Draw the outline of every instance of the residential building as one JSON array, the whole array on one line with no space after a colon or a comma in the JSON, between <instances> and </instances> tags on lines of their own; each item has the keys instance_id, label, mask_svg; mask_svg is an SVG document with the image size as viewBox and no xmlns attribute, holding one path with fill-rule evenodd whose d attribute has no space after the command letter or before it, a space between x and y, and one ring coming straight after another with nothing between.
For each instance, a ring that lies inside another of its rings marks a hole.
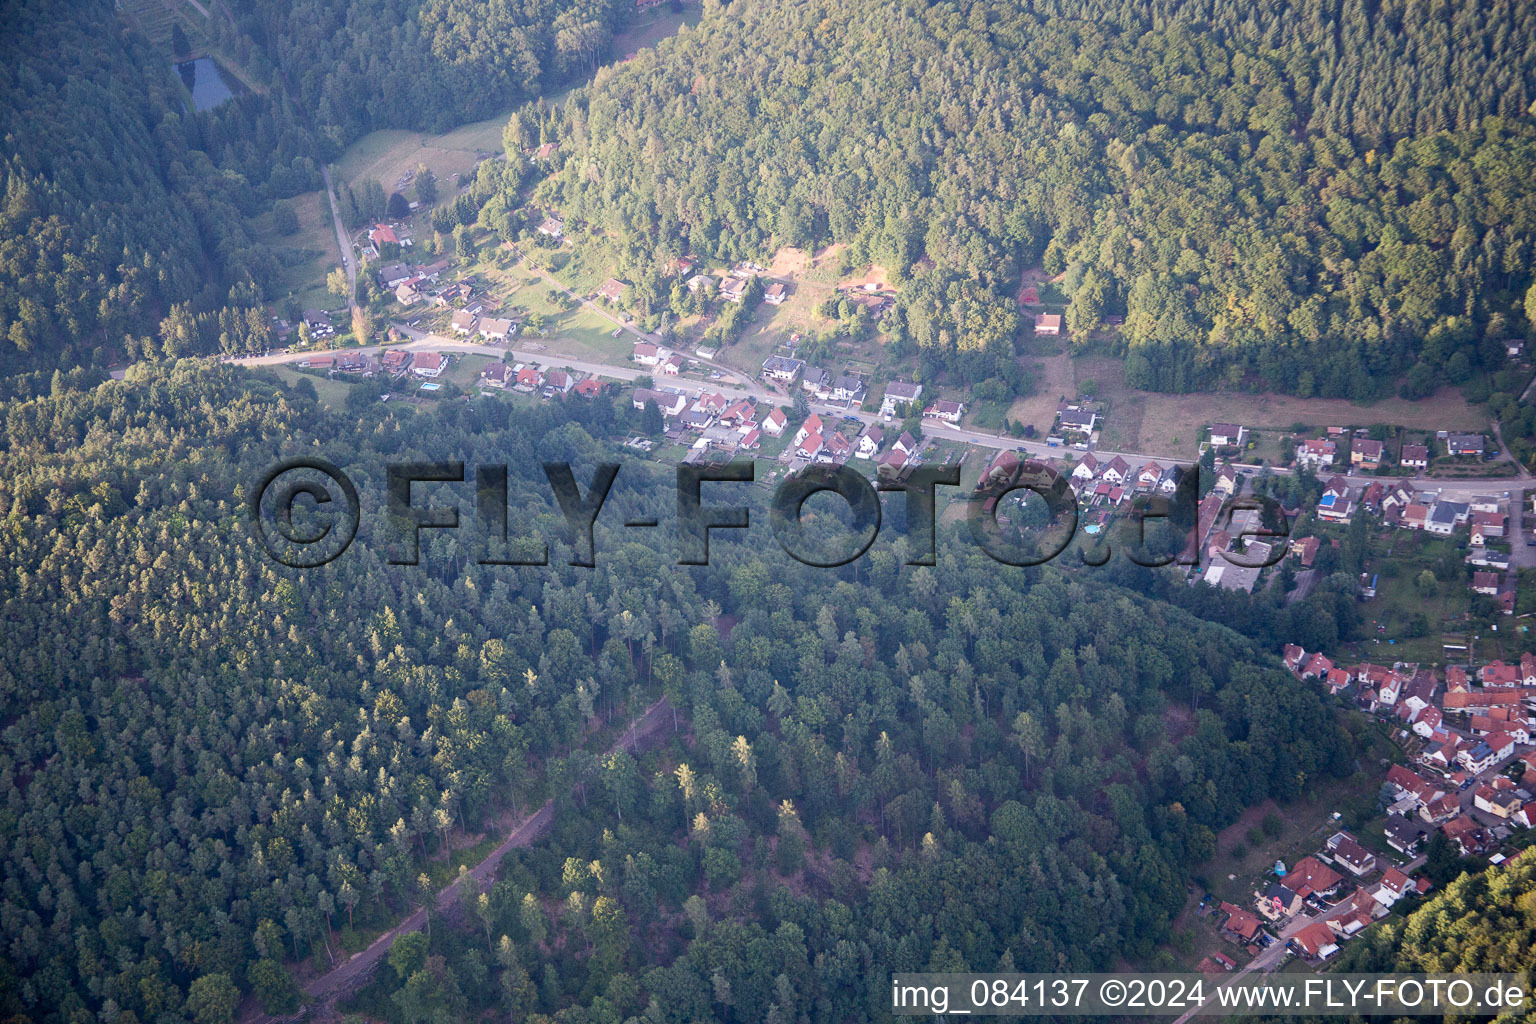
<instances>
[{"instance_id":1,"label":"residential building","mask_svg":"<svg viewBox=\"0 0 1536 1024\"><path fill-rule=\"evenodd\" d=\"M880 411L883 417L893 417L897 403L906 403L910 406L916 404L920 399L923 388L922 384L899 380L887 383Z\"/></svg>"},{"instance_id":2,"label":"residential building","mask_svg":"<svg viewBox=\"0 0 1536 1024\"><path fill-rule=\"evenodd\" d=\"M597 289L596 297L605 300L611 304L618 304L623 296L625 289L629 287L628 283L614 278L609 278Z\"/></svg>"},{"instance_id":3,"label":"residential building","mask_svg":"<svg viewBox=\"0 0 1536 1024\"><path fill-rule=\"evenodd\" d=\"M465 310L458 310L453 313L451 319L451 325L454 333L464 335L473 334L477 328L477 317Z\"/></svg>"},{"instance_id":4,"label":"residential building","mask_svg":"<svg viewBox=\"0 0 1536 1024\"><path fill-rule=\"evenodd\" d=\"M781 436L787 425L787 416L781 408L775 408L767 414L762 423L762 431L770 436L776 437Z\"/></svg>"},{"instance_id":5,"label":"residential building","mask_svg":"<svg viewBox=\"0 0 1536 1024\"><path fill-rule=\"evenodd\" d=\"M762 367L764 377L786 383L792 383L800 373L805 366L804 361L796 358L772 355L765 360Z\"/></svg>"},{"instance_id":6,"label":"residential building","mask_svg":"<svg viewBox=\"0 0 1536 1024\"><path fill-rule=\"evenodd\" d=\"M1448 451L1453 456L1481 456L1485 449L1485 436L1481 434L1459 433L1450 433L1447 438Z\"/></svg>"},{"instance_id":7,"label":"residential building","mask_svg":"<svg viewBox=\"0 0 1536 1024\"><path fill-rule=\"evenodd\" d=\"M1427 469L1429 455L1427 446L1421 445L1403 445L1399 462L1401 467L1405 469Z\"/></svg>"},{"instance_id":8,"label":"residential building","mask_svg":"<svg viewBox=\"0 0 1536 1024\"><path fill-rule=\"evenodd\" d=\"M1352 442L1351 449L1351 465L1366 469L1375 468L1381 466L1384 446L1381 441L1366 439L1357 439Z\"/></svg>"},{"instance_id":9,"label":"residential building","mask_svg":"<svg viewBox=\"0 0 1536 1024\"><path fill-rule=\"evenodd\" d=\"M787 286L780 282L773 282L764 289L763 298L766 303L776 306L782 304L787 298L789 294Z\"/></svg>"},{"instance_id":10,"label":"residential building","mask_svg":"<svg viewBox=\"0 0 1536 1024\"><path fill-rule=\"evenodd\" d=\"M414 375L429 378L437 378L447 367L450 360L446 354L434 352L419 352L412 353L411 371Z\"/></svg>"},{"instance_id":11,"label":"residential building","mask_svg":"<svg viewBox=\"0 0 1536 1024\"><path fill-rule=\"evenodd\" d=\"M946 400L937 400L924 409L923 417L936 419L953 424L959 424L964 411L963 403Z\"/></svg>"},{"instance_id":12,"label":"residential building","mask_svg":"<svg viewBox=\"0 0 1536 1024\"><path fill-rule=\"evenodd\" d=\"M1336 864L1358 877L1371 873L1376 867L1376 858L1347 832L1341 831L1329 837L1325 844L1327 855Z\"/></svg>"},{"instance_id":13,"label":"residential building","mask_svg":"<svg viewBox=\"0 0 1536 1024\"><path fill-rule=\"evenodd\" d=\"M1216 423L1211 426L1210 444L1217 447L1241 447L1245 444L1247 437L1247 428L1241 425L1229 423Z\"/></svg>"},{"instance_id":14,"label":"residential building","mask_svg":"<svg viewBox=\"0 0 1536 1024\"><path fill-rule=\"evenodd\" d=\"M1319 468L1332 466L1337 454L1337 443L1328 439L1311 439L1304 441L1295 448L1295 457L1298 465Z\"/></svg>"},{"instance_id":15,"label":"residential building","mask_svg":"<svg viewBox=\"0 0 1536 1024\"><path fill-rule=\"evenodd\" d=\"M480 336L490 340L505 340L515 331L515 325L510 319L485 317L478 321L478 332Z\"/></svg>"},{"instance_id":16,"label":"residential building","mask_svg":"<svg viewBox=\"0 0 1536 1024\"><path fill-rule=\"evenodd\" d=\"M1059 314L1040 313L1036 315L1034 322L1034 331L1037 336L1046 337L1060 336L1062 328L1063 317Z\"/></svg>"}]
</instances>

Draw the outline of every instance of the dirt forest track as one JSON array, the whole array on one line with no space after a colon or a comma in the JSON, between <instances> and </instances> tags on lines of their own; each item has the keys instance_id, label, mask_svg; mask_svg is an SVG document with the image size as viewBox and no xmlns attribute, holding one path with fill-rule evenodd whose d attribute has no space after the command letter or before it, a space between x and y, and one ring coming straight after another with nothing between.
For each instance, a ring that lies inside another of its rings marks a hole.
<instances>
[{"instance_id":1,"label":"dirt forest track","mask_svg":"<svg viewBox=\"0 0 1536 1024\"><path fill-rule=\"evenodd\" d=\"M302 986L306 1006L292 1015L274 1016L255 1011L241 1017L242 1024L287 1024L298 1021L327 1019L336 1015L335 1006L340 999L366 984L397 938L426 927L426 909L418 908L364 949ZM503 857L514 848L529 846L548 831L556 816L551 799L513 826L499 845L467 874L479 887L486 887L493 881ZM608 753L624 751L633 753L644 749L656 737L672 726L673 709L664 697L650 706L630 723L609 748ZM463 894L460 876L439 891L436 903L440 917L448 917L455 911Z\"/></svg>"}]
</instances>

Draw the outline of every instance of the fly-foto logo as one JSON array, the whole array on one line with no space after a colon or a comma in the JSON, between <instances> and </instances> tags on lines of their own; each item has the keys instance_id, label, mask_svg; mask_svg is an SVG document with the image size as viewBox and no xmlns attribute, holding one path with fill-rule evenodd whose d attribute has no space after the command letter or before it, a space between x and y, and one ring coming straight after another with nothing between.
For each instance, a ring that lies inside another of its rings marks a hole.
<instances>
[{"instance_id":1,"label":"fly-foto logo","mask_svg":"<svg viewBox=\"0 0 1536 1024\"><path fill-rule=\"evenodd\" d=\"M960 465L921 465L899 477L883 476L874 482L846 465L810 465L777 484L768 513L771 532L786 554L811 567L836 567L851 563L867 552L882 529L882 494L902 495L909 565L936 565L936 511L939 488L960 486ZM463 461L392 463L385 468L385 539L389 564L419 565L422 531L463 529L461 502L423 497L424 485L473 483L473 527L480 565L547 566L550 546L543 536L509 537L509 473L506 465L479 464L469 473ZM1131 500L1119 520L1132 537L1123 554L1141 566L1197 565L1205 537L1221 525L1233 530L1226 562L1255 570L1278 562L1285 554L1289 523L1276 501L1258 497L1230 498L1216 511L1199 502L1199 469L1187 466L1173 494L1143 494ZM271 558L291 568L316 568L345 553L360 530L362 509L358 489L344 471L324 459L298 458L274 465L259 481L247 506L254 534ZM964 509L969 536L990 557L1002 564L1033 567L1061 556L1078 533L1082 510L1068 480L1044 461L1027 460L1005 479L990 478L976 487ZM676 533L679 565L707 565L712 531L752 529L748 507L704 502L704 486L755 483L755 461L716 465L681 465L676 468ZM566 524L572 566L596 566L595 524L623 467L617 463L598 464L583 487L570 464L549 462L541 467ZM847 505L849 527L834 547L807 527L806 503L818 494L832 494ZM1035 516L1038 537L1031 543L1007 528L1032 494L1044 504ZM1177 550L1148 551L1147 522L1163 520L1171 527ZM1079 552L1084 564L1104 565L1114 553L1102 536ZM626 529L658 528L658 518L627 519ZM1243 554L1249 540L1278 542L1256 544Z\"/></svg>"}]
</instances>

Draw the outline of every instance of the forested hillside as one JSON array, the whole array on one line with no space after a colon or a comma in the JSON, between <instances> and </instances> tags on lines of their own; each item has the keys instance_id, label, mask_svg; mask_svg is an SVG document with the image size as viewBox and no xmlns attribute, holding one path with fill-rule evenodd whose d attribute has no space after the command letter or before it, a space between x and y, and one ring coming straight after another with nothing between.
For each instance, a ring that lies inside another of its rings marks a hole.
<instances>
[{"instance_id":1,"label":"forested hillside","mask_svg":"<svg viewBox=\"0 0 1536 1024\"><path fill-rule=\"evenodd\" d=\"M97 0L76 0L63 5L4 3L5 32L0 35L0 121L3 125L4 200L0 215L0 370L85 361L99 347L121 348L125 333L146 334L174 302L196 301L211 307L255 297L255 281L267 273L266 255L253 248L244 228L245 182L220 175L189 134L167 61L130 33L120 31L111 4Z\"/></svg>"},{"instance_id":2,"label":"forested hillside","mask_svg":"<svg viewBox=\"0 0 1536 1024\"><path fill-rule=\"evenodd\" d=\"M894 966L1100 966L1150 952L1183 899L1185 874L1212 852L1212 832L1258 799L1296 797L1310 779L1353 772L1350 741L1319 697L1284 674L1259 646L1228 630L1115 586L1098 570L1007 570L945 530L936 568L906 567L899 540L840 570L807 569L768 546L716 536L708 569L678 569L671 537L645 546L614 524L643 511L671 522L671 483L628 461L598 525L598 569L571 569L547 484L526 475L543 458L575 460L582 481L619 418L637 416L627 400L513 410L491 399L419 413L373 403L332 414L307 395L225 367L183 362L83 391L60 379L52 397L0 405L4 608L0 629L0 846L5 856L0 1015L61 1022L83 1007L174 1022L238 987L278 1009L294 1002L285 961L330 958L418 903L423 872L442 880L444 842L462 831L496 831L501 813L557 798L557 835L508 874L472 944L436 927L433 943L465 942L480 952L452 959L453 984L475 1005L492 1005L525 974L546 985L549 1010L616 992L657 1003L663 1020L697 1020L718 972L740 993L720 1019L759 1019L775 981L756 952L735 967L731 950L781 943L784 972L819 1020L866 1012L863 982ZM512 465L513 537L539 527L552 536L550 569L478 566L469 533L427 537L420 567L386 566L378 519L384 462L434 456ZM364 493L364 528L350 551L322 571L278 570L255 545L243 516L246 490L273 459L310 450L347 467ZM623 717L665 693L679 710L679 747L639 771L628 755L600 760L583 747L589 726ZM527 891L574 908L545 927L521 910ZM563 882L555 857L600 864Z\"/></svg>"},{"instance_id":3,"label":"forested hillside","mask_svg":"<svg viewBox=\"0 0 1536 1024\"><path fill-rule=\"evenodd\" d=\"M0 211L0 374L90 363L105 355L136 357L215 350L219 345L162 344L160 321L179 303L185 316L242 316L272 291L280 269L272 252L252 241L247 219L270 210L274 201L320 187L320 168L367 131L388 127L442 130L496 113L595 68L626 8L615 0L531 0L525 3L468 4L454 0L407 0L374 5L266 3L219 5L206 25L213 42L235 58L261 91L244 93L209 111L188 112L173 78L171 53L127 28L106 0L40 5L8 0L0 52L4 159ZM33 379L15 390L38 390Z\"/></svg>"},{"instance_id":4,"label":"forested hillside","mask_svg":"<svg viewBox=\"0 0 1536 1024\"><path fill-rule=\"evenodd\" d=\"M342 145L373 129L387 127L443 131L466 122L489 117L593 68L608 46L620 18L633 7L618 0L390 0L375 4L338 4L307 0L236 0L237 28L226 28L232 48L248 56L308 114L321 134Z\"/></svg>"},{"instance_id":5,"label":"forested hillside","mask_svg":"<svg viewBox=\"0 0 1536 1024\"><path fill-rule=\"evenodd\" d=\"M1406 368L1410 395L1503 359L1495 340L1522 327L1536 228L1536 125L1536 10L1513 0L1379 6L1354 0L1311 0L1256 9L1226 3L1066 0L1024 6L987 0L935 4L865 0L791 0L710 8L702 25L579 91L559 130L571 154L553 196L566 212L620 238L636 265L672 247L725 258L762 254L779 245L851 242L853 262L876 261L905 281L895 336L942 361L950 352L1010 346L1016 282L1031 264L1065 275L1069 330L1082 339L1112 313L1126 316L1116 344L1129 353L1128 380L1138 387L1183 390L1253 379L1295 393L1366 398L1389 388Z\"/></svg>"}]
</instances>

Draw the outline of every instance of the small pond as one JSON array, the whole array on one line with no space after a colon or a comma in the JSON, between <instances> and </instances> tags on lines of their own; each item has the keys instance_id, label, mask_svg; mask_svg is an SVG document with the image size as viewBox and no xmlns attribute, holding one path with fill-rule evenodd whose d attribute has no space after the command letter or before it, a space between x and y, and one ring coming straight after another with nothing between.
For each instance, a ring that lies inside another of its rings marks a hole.
<instances>
[{"instance_id":1,"label":"small pond","mask_svg":"<svg viewBox=\"0 0 1536 1024\"><path fill-rule=\"evenodd\" d=\"M219 66L216 60L207 55L191 61L176 63L175 68L182 82L191 94L196 110L206 111L245 91L243 84Z\"/></svg>"}]
</instances>

